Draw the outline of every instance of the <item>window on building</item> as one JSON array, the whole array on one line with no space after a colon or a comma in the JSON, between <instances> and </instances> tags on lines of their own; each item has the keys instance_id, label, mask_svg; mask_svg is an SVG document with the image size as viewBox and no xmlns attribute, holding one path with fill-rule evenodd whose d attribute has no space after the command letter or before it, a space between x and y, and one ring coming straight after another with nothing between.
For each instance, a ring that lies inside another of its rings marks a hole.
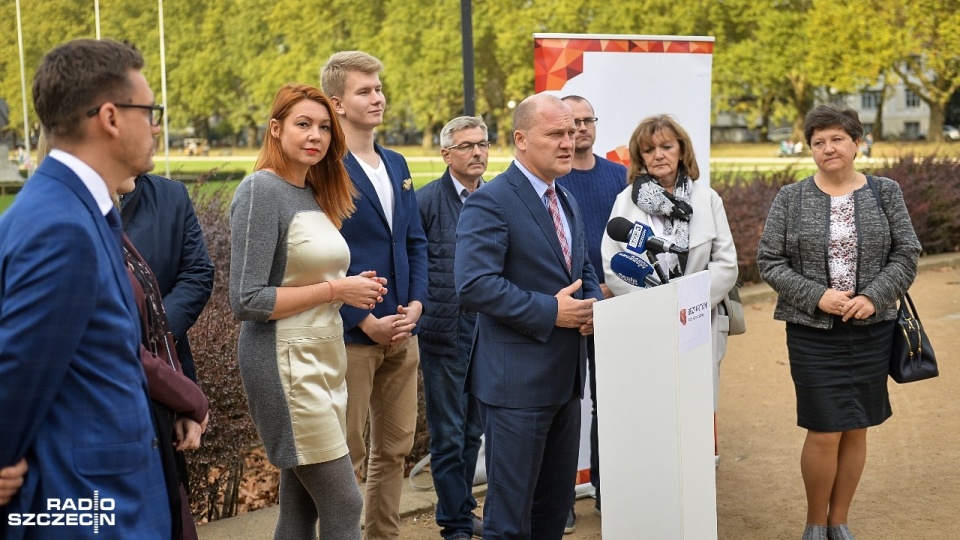
<instances>
[{"instance_id":1,"label":"window on building","mask_svg":"<svg viewBox=\"0 0 960 540\"><path fill-rule=\"evenodd\" d=\"M916 108L920 107L921 103L920 97L910 89L905 89L905 104L907 108Z\"/></svg>"},{"instance_id":2,"label":"window on building","mask_svg":"<svg viewBox=\"0 0 960 540\"><path fill-rule=\"evenodd\" d=\"M877 91L869 91L861 93L861 109L868 110L877 109L881 100L881 92Z\"/></svg>"},{"instance_id":3,"label":"window on building","mask_svg":"<svg viewBox=\"0 0 960 540\"><path fill-rule=\"evenodd\" d=\"M847 106L847 94L842 93L829 94L829 103L839 106Z\"/></svg>"}]
</instances>

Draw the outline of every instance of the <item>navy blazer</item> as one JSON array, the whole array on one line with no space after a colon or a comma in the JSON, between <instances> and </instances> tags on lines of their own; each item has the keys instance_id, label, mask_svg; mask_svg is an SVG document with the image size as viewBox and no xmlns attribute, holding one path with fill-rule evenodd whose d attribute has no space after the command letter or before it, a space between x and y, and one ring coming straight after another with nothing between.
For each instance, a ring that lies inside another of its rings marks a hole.
<instances>
[{"instance_id":1,"label":"navy blazer","mask_svg":"<svg viewBox=\"0 0 960 540\"><path fill-rule=\"evenodd\" d=\"M0 530L9 538L95 538L92 527L26 527L7 524L17 514L47 511L48 499L115 499L114 524L99 527L108 537L169 539L171 523L161 463L139 353L140 338L138 316L119 243L87 188L69 168L54 158L46 158L0 221L0 467L12 465L26 455L29 467L24 486L0 512Z\"/></svg>"},{"instance_id":2,"label":"navy blazer","mask_svg":"<svg viewBox=\"0 0 960 540\"><path fill-rule=\"evenodd\" d=\"M602 299L596 273L587 256L582 216L575 201L563 187L556 186L557 196L570 224L572 240L572 270L568 271L551 217L543 202L529 181L514 163L507 170L468 198L462 210L458 226L455 262L455 281L460 301L466 309L479 312L476 332L467 381L468 390L486 404L502 407L538 407L565 404L575 395L583 396L586 364L585 340L577 330L555 326L558 306L555 294L578 279L584 280L574 297Z\"/></svg>"},{"instance_id":3,"label":"navy blazer","mask_svg":"<svg viewBox=\"0 0 960 540\"><path fill-rule=\"evenodd\" d=\"M394 191L393 227L391 231L375 188L355 156L349 151L344 159L346 168L359 193L355 213L344 222L340 231L350 248L350 263L346 275L355 275L368 270L376 270L378 277L386 277L388 292L372 311L343 304L340 310L344 328L344 339L346 343L375 344L357 325L372 312L378 318L397 313L398 305L406 306L413 300L425 302L427 282L427 242L421 223L410 172L404 157L377 144L375 148L386 168Z\"/></svg>"},{"instance_id":4,"label":"navy blazer","mask_svg":"<svg viewBox=\"0 0 960 540\"><path fill-rule=\"evenodd\" d=\"M176 339L177 351L185 375L196 382L195 365L186 332L198 319L210 297L214 281L214 266L209 256L200 226L187 190L184 184L154 175L141 175L136 180L136 189L123 197L121 208L124 230L155 276L171 328Z\"/></svg>"}]
</instances>

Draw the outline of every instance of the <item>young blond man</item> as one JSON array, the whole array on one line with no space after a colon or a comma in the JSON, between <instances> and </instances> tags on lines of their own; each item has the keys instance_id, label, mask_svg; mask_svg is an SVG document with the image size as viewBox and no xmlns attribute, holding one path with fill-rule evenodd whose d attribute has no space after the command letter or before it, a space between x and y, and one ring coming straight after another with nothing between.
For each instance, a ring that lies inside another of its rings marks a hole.
<instances>
[{"instance_id":1,"label":"young blond man","mask_svg":"<svg viewBox=\"0 0 960 540\"><path fill-rule=\"evenodd\" d=\"M384 65L375 57L360 51L344 51L332 55L320 71L321 86L333 103L343 129L349 151L343 162L360 195L355 213L342 224L341 233L350 247L351 258L348 275L372 270L388 280L384 301L371 310L345 306L341 308L348 361L347 441L354 468L360 479L366 466L364 537L370 539L399 538L399 510L405 459L412 447L417 415L417 370L419 362L417 331L427 287L427 250L409 169L404 157L375 143L376 128L382 123L386 104L380 77ZM363 432L368 417L370 424L369 462Z\"/></svg>"}]
</instances>

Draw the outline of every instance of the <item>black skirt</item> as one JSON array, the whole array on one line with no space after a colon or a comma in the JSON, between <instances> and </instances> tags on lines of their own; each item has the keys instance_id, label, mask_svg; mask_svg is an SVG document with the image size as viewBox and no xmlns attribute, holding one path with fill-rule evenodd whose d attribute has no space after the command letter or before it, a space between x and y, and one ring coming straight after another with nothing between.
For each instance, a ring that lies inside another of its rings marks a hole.
<instances>
[{"instance_id":1,"label":"black skirt","mask_svg":"<svg viewBox=\"0 0 960 540\"><path fill-rule=\"evenodd\" d=\"M892 415L887 388L887 383L894 321L882 321L868 325L855 325L835 316L832 329L826 330L788 322L786 329L788 353L797 399L797 422L799 427L820 432L839 432L879 425Z\"/></svg>"}]
</instances>

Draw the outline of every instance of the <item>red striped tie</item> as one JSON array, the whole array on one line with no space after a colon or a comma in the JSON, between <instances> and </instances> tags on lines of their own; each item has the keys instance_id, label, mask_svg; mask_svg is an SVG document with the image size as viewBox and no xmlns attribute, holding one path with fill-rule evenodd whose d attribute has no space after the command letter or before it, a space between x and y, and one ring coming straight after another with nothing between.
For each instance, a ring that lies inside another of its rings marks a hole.
<instances>
[{"instance_id":1,"label":"red striped tie","mask_svg":"<svg viewBox=\"0 0 960 540\"><path fill-rule=\"evenodd\" d=\"M572 269L570 249L566 237L560 214L559 203L553 186L552 185L547 188L546 195L549 201L548 210L551 215L564 258L568 271Z\"/></svg>"}]
</instances>

